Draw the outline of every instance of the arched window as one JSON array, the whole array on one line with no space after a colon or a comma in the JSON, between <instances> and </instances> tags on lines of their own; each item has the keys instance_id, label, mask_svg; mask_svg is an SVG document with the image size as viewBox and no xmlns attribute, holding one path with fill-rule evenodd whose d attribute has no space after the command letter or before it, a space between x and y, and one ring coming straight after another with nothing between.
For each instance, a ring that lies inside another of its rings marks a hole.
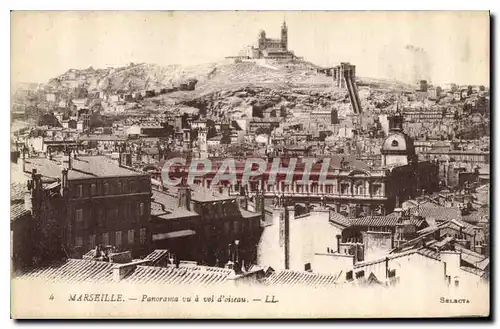
<instances>
[{"instance_id":1,"label":"arched window","mask_svg":"<svg viewBox=\"0 0 500 329\"><path fill-rule=\"evenodd\" d=\"M360 195L364 195L365 193L365 186L363 181L357 181L354 186L354 190L355 194Z\"/></svg>"}]
</instances>

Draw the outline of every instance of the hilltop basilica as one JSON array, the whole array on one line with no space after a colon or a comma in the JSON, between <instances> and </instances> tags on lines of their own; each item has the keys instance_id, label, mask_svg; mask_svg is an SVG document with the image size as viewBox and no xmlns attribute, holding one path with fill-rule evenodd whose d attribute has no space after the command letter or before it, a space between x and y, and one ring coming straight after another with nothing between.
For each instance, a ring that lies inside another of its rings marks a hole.
<instances>
[{"instance_id":1,"label":"hilltop basilica","mask_svg":"<svg viewBox=\"0 0 500 329\"><path fill-rule=\"evenodd\" d=\"M281 30L281 38L279 39L268 38L265 31L261 29L256 45L246 47L246 48L239 52L238 56L229 56L225 58L234 59L265 59L288 60L298 59L297 58L292 51L288 50L288 28L284 20Z\"/></svg>"}]
</instances>

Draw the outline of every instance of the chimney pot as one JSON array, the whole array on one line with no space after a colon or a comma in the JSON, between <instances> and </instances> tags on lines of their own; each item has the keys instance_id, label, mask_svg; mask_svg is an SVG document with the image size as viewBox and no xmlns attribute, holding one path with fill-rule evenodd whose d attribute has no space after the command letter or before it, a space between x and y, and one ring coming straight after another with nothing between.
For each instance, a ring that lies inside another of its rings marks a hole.
<instances>
[{"instance_id":1,"label":"chimney pot","mask_svg":"<svg viewBox=\"0 0 500 329\"><path fill-rule=\"evenodd\" d=\"M337 236L336 234L337 244L337 253L340 253L340 245L342 236L338 234Z\"/></svg>"}]
</instances>

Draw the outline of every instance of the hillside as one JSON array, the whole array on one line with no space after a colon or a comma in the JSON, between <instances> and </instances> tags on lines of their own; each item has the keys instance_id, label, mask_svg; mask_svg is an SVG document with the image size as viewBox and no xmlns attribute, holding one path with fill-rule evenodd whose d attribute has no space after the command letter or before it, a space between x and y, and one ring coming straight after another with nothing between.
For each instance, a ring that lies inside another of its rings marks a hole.
<instances>
[{"instance_id":1,"label":"hillside","mask_svg":"<svg viewBox=\"0 0 500 329\"><path fill-rule=\"evenodd\" d=\"M222 61L218 62L186 67L177 65L161 66L154 64L133 64L119 68L76 70L72 69L48 83L57 88L69 88L77 82L90 90L113 92L121 90L136 91L161 87L174 87L189 79L195 78L198 82L194 91L178 91L162 95L145 101L146 105L153 105L156 101L165 104L180 104L195 107L207 113L221 115L231 112L245 113L250 106L261 110L272 109L299 109L303 112L321 108L337 108L342 116L349 111L349 101L346 91L333 87L332 78L322 73L317 72L317 66L311 63L305 62L282 64L271 64L257 61L253 62L242 62ZM373 103L368 101L371 91L379 89L384 93L396 93L408 87L398 82L373 79L362 81L358 77L358 84L368 90L361 93L363 107L367 109L376 107Z\"/></svg>"}]
</instances>

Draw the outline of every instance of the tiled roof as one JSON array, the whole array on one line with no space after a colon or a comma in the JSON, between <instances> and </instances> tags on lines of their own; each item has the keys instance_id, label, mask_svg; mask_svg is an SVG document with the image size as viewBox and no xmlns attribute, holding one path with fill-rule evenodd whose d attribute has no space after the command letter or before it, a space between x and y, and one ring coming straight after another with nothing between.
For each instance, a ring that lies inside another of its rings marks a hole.
<instances>
[{"instance_id":1,"label":"tiled roof","mask_svg":"<svg viewBox=\"0 0 500 329\"><path fill-rule=\"evenodd\" d=\"M334 223L339 224L342 226L347 227L351 225L352 221L347 218L341 214L340 213L332 212L331 211L329 220Z\"/></svg>"},{"instance_id":2,"label":"tiled roof","mask_svg":"<svg viewBox=\"0 0 500 329\"><path fill-rule=\"evenodd\" d=\"M91 261L80 259L70 259L64 262L37 268L29 271L19 276L22 279L32 280L37 279L50 282L66 282L70 283L83 282L111 282L113 277L112 271L113 263L95 261Z\"/></svg>"},{"instance_id":3,"label":"tiled roof","mask_svg":"<svg viewBox=\"0 0 500 329\"><path fill-rule=\"evenodd\" d=\"M485 255L481 254L478 253L468 249L456 243L455 247L457 250L461 252L461 259L475 266L480 263L484 261L487 257Z\"/></svg>"},{"instance_id":4,"label":"tiled roof","mask_svg":"<svg viewBox=\"0 0 500 329\"><path fill-rule=\"evenodd\" d=\"M100 177L131 176L147 175L145 173L141 173L119 166L118 161L114 161L104 156L78 156L78 159L72 159L72 168L74 169L68 171L68 179L74 179ZM56 159L50 160L46 158L30 158L26 160L26 169L29 173L33 169L37 169L37 172L47 177L58 178L61 176L61 159Z\"/></svg>"},{"instance_id":5,"label":"tiled roof","mask_svg":"<svg viewBox=\"0 0 500 329\"><path fill-rule=\"evenodd\" d=\"M357 269L362 268L362 267L376 264L384 262L387 258L390 260L410 255L415 253L435 260L439 260L440 256L439 252L423 247L421 248L414 248L407 250L395 253L390 254L385 257L376 260L364 262L355 263L354 268Z\"/></svg>"},{"instance_id":6,"label":"tiled roof","mask_svg":"<svg viewBox=\"0 0 500 329\"><path fill-rule=\"evenodd\" d=\"M429 206L424 207L416 207L409 210L410 214L414 214L417 213L424 218L431 217L435 218L438 221L446 221L454 219L458 219L461 218L461 213L458 207L449 207Z\"/></svg>"},{"instance_id":7,"label":"tiled roof","mask_svg":"<svg viewBox=\"0 0 500 329\"><path fill-rule=\"evenodd\" d=\"M198 216L196 212L182 208L178 206L178 198L161 191L152 190L153 199L157 204L153 202L151 204L155 206L152 209L152 215L157 216L160 218L165 219L183 218L187 217ZM165 207L165 211L161 210L161 206L159 204L163 205Z\"/></svg>"},{"instance_id":8,"label":"tiled roof","mask_svg":"<svg viewBox=\"0 0 500 329\"><path fill-rule=\"evenodd\" d=\"M474 223L481 222L488 222L488 218L490 214L489 208L484 207L486 208L480 208L476 210L474 210L470 213L466 215L460 216L463 221Z\"/></svg>"},{"instance_id":9,"label":"tiled roof","mask_svg":"<svg viewBox=\"0 0 500 329\"><path fill-rule=\"evenodd\" d=\"M133 273L124 279L123 282L136 283L150 283L173 284L185 284L207 286L207 285L222 284L226 282L229 275L233 274L233 270L227 269L205 270L201 267L187 268L163 267L141 266L137 266Z\"/></svg>"},{"instance_id":10,"label":"tiled roof","mask_svg":"<svg viewBox=\"0 0 500 329\"><path fill-rule=\"evenodd\" d=\"M25 209L25 207L24 202L21 203L11 204L10 211L10 218L11 222L26 215L29 215L31 212Z\"/></svg>"},{"instance_id":11,"label":"tiled roof","mask_svg":"<svg viewBox=\"0 0 500 329\"><path fill-rule=\"evenodd\" d=\"M285 285L290 286L302 286L310 288L322 287L334 285L338 279L339 275L326 274L321 274L306 272L301 272L289 270L280 270L282 271L275 272L265 279L265 284L270 285L274 285L281 286Z\"/></svg>"},{"instance_id":12,"label":"tiled roof","mask_svg":"<svg viewBox=\"0 0 500 329\"><path fill-rule=\"evenodd\" d=\"M459 227L462 226L462 232L466 234L473 235L475 230L480 228L476 226L470 224L459 220L452 220L450 221L445 223L441 225L438 226L441 228L448 227L454 224L455 225Z\"/></svg>"},{"instance_id":13,"label":"tiled roof","mask_svg":"<svg viewBox=\"0 0 500 329\"><path fill-rule=\"evenodd\" d=\"M362 217L352 220L350 226L372 226L376 227L387 226L395 226L401 223L399 219L395 213L390 214L385 216L370 216ZM424 220L413 217L410 217L410 222L415 225L418 226L422 224Z\"/></svg>"},{"instance_id":14,"label":"tiled roof","mask_svg":"<svg viewBox=\"0 0 500 329\"><path fill-rule=\"evenodd\" d=\"M166 258L170 255L170 251L168 250L161 249L157 249L155 250L144 258L144 260L146 260L150 261L149 265L154 266L155 266L161 261Z\"/></svg>"},{"instance_id":15,"label":"tiled roof","mask_svg":"<svg viewBox=\"0 0 500 329\"><path fill-rule=\"evenodd\" d=\"M478 268L482 270L485 270L489 264L489 260L490 262L489 258L485 258L485 259L481 261L476 263L475 266Z\"/></svg>"},{"instance_id":16,"label":"tiled roof","mask_svg":"<svg viewBox=\"0 0 500 329\"><path fill-rule=\"evenodd\" d=\"M484 275L484 271L480 270L481 269L472 268L464 266L461 266L460 269L465 271L479 276L483 276Z\"/></svg>"}]
</instances>

